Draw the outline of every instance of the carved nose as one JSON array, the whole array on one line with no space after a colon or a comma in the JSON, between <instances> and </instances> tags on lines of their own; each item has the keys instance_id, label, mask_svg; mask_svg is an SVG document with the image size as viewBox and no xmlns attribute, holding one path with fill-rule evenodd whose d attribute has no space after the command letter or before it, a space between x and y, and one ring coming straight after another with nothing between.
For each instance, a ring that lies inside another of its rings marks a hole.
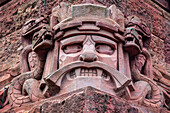
<instances>
[{"instance_id":1,"label":"carved nose","mask_svg":"<svg viewBox=\"0 0 170 113\"><path fill-rule=\"evenodd\" d=\"M84 53L80 55L80 59L81 61L90 62L97 61L97 59L98 59L96 54L94 53Z\"/></svg>"}]
</instances>

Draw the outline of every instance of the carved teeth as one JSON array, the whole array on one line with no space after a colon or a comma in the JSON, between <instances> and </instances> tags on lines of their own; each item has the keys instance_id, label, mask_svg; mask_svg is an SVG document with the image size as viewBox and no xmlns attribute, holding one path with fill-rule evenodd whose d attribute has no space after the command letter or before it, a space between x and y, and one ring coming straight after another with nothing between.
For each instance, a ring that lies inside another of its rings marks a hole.
<instances>
[{"instance_id":1,"label":"carved teeth","mask_svg":"<svg viewBox=\"0 0 170 113\"><path fill-rule=\"evenodd\" d=\"M85 72L88 73L90 71L87 69L85 69Z\"/></svg>"},{"instance_id":2,"label":"carved teeth","mask_svg":"<svg viewBox=\"0 0 170 113\"><path fill-rule=\"evenodd\" d=\"M99 69L97 69L97 76L100 76L100 78L103 72L103 70Z\"/></svg>"},{"instance_id":3,"label":"carved teeth","mask_svg":"<svg viewBox=\"0 0 170 113\"><path fill-rule=\"evenodd\" d=\"M70 79L70 80L75 78L79 76L91 76L92 78L92 76L96 77L94 76L102 77L106 80L109 80L110 78L102 69L90 68L92 69L84 68L77 68L77 69L70 71L71 72L67 74L67 78Z\"/></svg>"},{"instance_id":4,"label":"carved teeth","mask_svg":"<svg viewBox=\"0 0 170 113\"><path fill-rule=\"evenodd\" d=\"M80 76L97 76L97 72L96 69L94 69L82 68L80 74L81 72Z\"/></svg>"},{"instance_id":5,"label":"carved teeth","mask_svg":"<svg viewBox=\"0 0 170 113\"><path fill-rule=\"evenodd\" d=\"M75 68L75 73L76 77L79 76L80 76L80 74L81 68L77 68L76 70Z\"/></svg>"},{"instance_id":6,"label":"carved teeth","mask_svg":"<svg viewBox=\"0 0 170 113\"><path fill-rule=\"evenodd\" d=\"M80 76L85 76L85 69L83 68L82 67Z\"/></svg>"},{"instance_id":7,"label":"carved teeth","mask_svg":"<svg viewBox=\"0 0 170 113\"><path fill-rule=\"evenodd\" d=\"M92 70L93 76L97 76L97 72L96 69L94 69Z\"/></svg>"},{"instance_id":8,"label":"carved teeth","mask_svg":"<svg viewBox=\"0 0 170 113\"><path fill-rule=\"evenodd\" d=\"M89 76L93 76L93 72L92 74L93 70L91 69L89 69Z\"/></svg>"}]
</instances>

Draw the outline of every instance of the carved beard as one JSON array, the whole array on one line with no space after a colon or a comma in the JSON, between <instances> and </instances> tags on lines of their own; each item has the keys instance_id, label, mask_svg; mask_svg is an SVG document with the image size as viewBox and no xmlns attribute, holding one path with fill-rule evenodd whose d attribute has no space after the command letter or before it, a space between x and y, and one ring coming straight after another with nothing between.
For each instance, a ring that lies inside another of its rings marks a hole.
<instances>
[{"instance_id":1,"label":"carved beard","mask_svg":"<svg viewBox=\"0 0 170 113\"><path fill-rule=\"evenodd\" d=\"M49 88L58 87L59 91L55 90L56 91L55 93L60 95L66 93L85 87L90 86L101 90L109 93L115 95L115 91L117 91L124 88L126 86L132 81L128 78L122 73L106 64L99 61L88 63L90 62L86 62L78 61L69 64L57 70L50 75L45 78L44 79Z\"/></svg>"}]
</instances>

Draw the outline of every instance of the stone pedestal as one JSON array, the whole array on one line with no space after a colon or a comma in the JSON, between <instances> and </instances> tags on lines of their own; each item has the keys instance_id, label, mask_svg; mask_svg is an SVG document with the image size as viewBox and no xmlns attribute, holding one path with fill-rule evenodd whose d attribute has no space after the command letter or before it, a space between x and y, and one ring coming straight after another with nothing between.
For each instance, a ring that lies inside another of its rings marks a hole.
<instances>
[{"instance_id":1,"label":"stone pedestal","mask_svg":"<svg viewBox=\"0 0 170 113\"><path fill-rule=\"evenodd\" d=\"M104 112L109 113L165 113L169 112L165 109L148 108L141 106L135 104L122 99L118 97L113 96L109 94L107 94L91 87L87 87L70 93L59 96L55 96L51 98L34 103L23 106L18 108L10 109L5 112L10 113L16 113L14 112L21 113L106 113Z\"/></svg>"}]
</instances>

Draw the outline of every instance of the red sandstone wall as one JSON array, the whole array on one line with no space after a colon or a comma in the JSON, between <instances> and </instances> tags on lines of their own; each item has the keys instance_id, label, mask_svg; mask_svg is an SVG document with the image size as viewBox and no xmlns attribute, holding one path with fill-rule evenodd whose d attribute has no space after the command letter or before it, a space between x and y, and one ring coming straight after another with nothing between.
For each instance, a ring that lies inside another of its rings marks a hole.
<instances>
[{"instance_id":1,"label":"red sandstone wall","mask_svg":"<svg viewBox=\"0 0 170 113\"><path fill-rule=\"evenodd\" d=\"M8 73L9 69L15 66L19 61L19 56L22 50L20 34L20 31L22 26L26 21L27 20L31 18L40 16L43 12L43 8L44 0L4 0L7 4L0 5L0 89L2 89L4 85L10 81L12 79ZM108 6L114 3L116 4L116 5L126 16L131 15L135 15L142 19L150 27L152 34L152 39L150 44L151 48L150 47L150 52L152 56L154 65L158 64L162 69L161 70L170 72L170 13L169 13L161 8L156 4L150 0L96 0L99 4L103 4ZM62 0L45 0L46 1L45 8L45 13L50 14L50 11L52 7L57 5L58 3L62 1ZM84 0L67 0L69 1L68 5L78 3L80 3Z\"/></svg>"}]
</instances>

